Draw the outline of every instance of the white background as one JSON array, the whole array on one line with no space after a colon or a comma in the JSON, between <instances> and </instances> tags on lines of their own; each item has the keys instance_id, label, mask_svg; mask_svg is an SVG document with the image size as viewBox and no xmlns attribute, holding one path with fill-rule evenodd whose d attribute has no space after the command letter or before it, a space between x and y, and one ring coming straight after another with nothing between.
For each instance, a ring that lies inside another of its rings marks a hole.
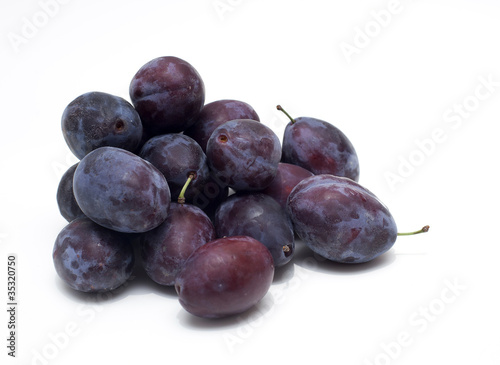
<instances>
[{"instance_id":1,"label":"white background","mask_svg":"<svg viewBox=\"0 0 500 365\"><path fill-rule=\"evenodd\" d=\"M224 0L172 1L68 1L49 7L40 5L50 0L2 1L0 7L0 84L1 116L0 263L6 267L8 252L18 255L18 310L17 359L7 357L7 269L0 273L0 359L1 364L130 364L190 363L249 364L261 363L379 364L500 364L500 324L498 286L499 268L498 203L498 126L500 119L500 4L495 0L307 1ZM173 292L151 283L139 270L123 289L108 296L85 296L68 289L56 276L51 256L54 239L67 222L58 213L55 195L61 174L76 161L66 146L60 130L60 117L67 103L87 91L108 92L128 99L128 87L133 74L150 59L170 54L189 61L204 78L207 102L227 97L251 103L265 123L281 137L288 119L274 109L278 102L294 116L310 116L326 120L343 130L357 148L361 166L361 182L389 206L401 231L415 230L428 223L432 229L425 235L399 238L392 250L370 264L346 267L322 261L305 250L299 251L293 263L278 272L270 292L256 309L239 317L218 321L202 321L183 311ZM490 90L480 85L490 79ZM387 176L400 179L391 185Z\"/></svg>"}]
</instances>

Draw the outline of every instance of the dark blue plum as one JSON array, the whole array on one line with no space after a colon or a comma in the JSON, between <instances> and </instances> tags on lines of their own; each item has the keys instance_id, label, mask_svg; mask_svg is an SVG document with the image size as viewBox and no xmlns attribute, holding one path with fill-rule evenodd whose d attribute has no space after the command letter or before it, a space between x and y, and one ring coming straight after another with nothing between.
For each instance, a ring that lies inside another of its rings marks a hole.
<instances>
[{"instance_id":1,"label":"dark blue plum","mask_svg":"<svg viewBox=\"0 0 500 365\"><path fill-rule=\"evenodd\" d=\"M191 203L196 206L203 210L212 221L214 221L215 213L220 204L229 196L229 188L225 184L218 180L211 174L208 180L202 187L197 189L193 189L189 186L188 190L193 197Z\"/></svg>"},{"instance_id":2,"label":"dark blue plum","mask_svg":"<svg viewBox=\"0 0 500 365\"><path fill-rule=\"evenodd\" d=\"M313 118L306 117L291 119L291 122L286 126L283 139L282 154L282 162L297 165L302 167L316 175L321 174L331 174L337 176L346 177L358 182L360 173L358 157L353 145L344 133L339 129L333 125L325 121ZM279 105L278 109L283 110Z\"/></svg>"},{"instance_id":3,"label":"dark blue plum","mask_svg":"<svg viewBox=\"0 0 500 365\"><path fill-rule=\"evenodd\" d=\"M199 143L205 153L208 140L215 129L226 122L237 119L249 119L257 121L260 121L258 114L255 111L250 105L244 102L236 100L225 99L223 100L219 100L206 104L203 108L195 123L191 127L183 132Z\"/></svg>"},{"instance_id":4,"label":"dark blue plum","mask_svg":"<svg viewBox=\"0 0 500 365\"><path fill-rule=\"evenodd\" d=\"M77 218L85 217L85 215L78 205L74 196L73 189L73 181L74 173L78 165L78 163L70 167L63 175L58 186L56 197L57 202L59 210L62 216L69 222Z\"/></svg>"},{"instance_id":5,"label":"dark blue plum","mask_svg":"<svg viewBox=\"0 0 500 365\"><path fill-rule=\"evenodd\" d=\"M61 279L73 289L84 292L101 292L110 291L125 283L130 276L134 265L134 252L128 235L107 229L86 218L78 218L68 224L59 234L56 239L53 250L53 262L57 273Z\"/></svg>"},{"instance_id":6,"label":"dark blue plum","mask_svg":"<svg viewBox=\"0 0 500 365\"><path fill-rule=\"evenodd\" d=\"M207 243L199 248L190 256L177 276L175 283L175 288L182 306L189 312L194 315L205 318L221 318L242 313L251 308L261 300L267 293L272 283L274 275L273 259L268 249L261 243L253 238L245 236L235 236L217 239Z\"/></svg>"},{"instance_id":7,"label":"dark blue plum","mask_svg":"<svg viewBox=\"0 0 500 365\"><path fill-rule=\"evenodd\" d=\"M330 260L343 263L361 263L370 261L387 251L393 246L397 237L397 229L395 221L386 206L371 192L351 179L324 174L310 177L303 180L293 189L289 196L287 206L296 233L313 251Z\"/></svg>"},{"instance_id":8,"label":"dark blue plum","mask_svg":"<svg viewBox=\"0 0 500 365\"><path fill-rule=\"evenodd\" d=\"M254 191L263 189L269 185L277 174L278 166L281 156L281 147L279 139L270 128L259 122L247 119L239 119L227 122L216 128L209 139L207 146L207 156L209 167L217 179L237 191Z\"/></svg>"},{"instance_id":9,"label":"dark blue plum","mask_svg":"<svg viewBox=\"0 0 500 365\"><path fill-rule=\"evenodd\" d=\"M71 151L80 159L93 150L100 147L107 146L117 147L131 151L135 150L141 141L143 128L139 115L131 104L123 98L102 92L89 92L78 97L69 104L63 112L62 121L62 127L63 135Z\"/></svg>"},{"instance_id":10,"label":"dark blue plum","mask_svg":"<svg viewBox=\"0 0 500 365\"><path fill-rule=\"evenodd\" d=\"M190 255L198 248L204 244L215 239L215 230L213 225L209 218L201 209L189 204L184 204L172 203L169 210L169 214L166 220L158 227L141 235L141 252L143 265L148 276L154 281L161 285L172 286L178 273Z\"/></svg>"},{"instance_id":11,"label":"dark blue plum","mask_svg":"<svg viewBox=\"0 0 500 365\"><path fill-rule=\"evenodd\" d=\"M184 134L167 134L151 138L143 147L139 156L153 164L165 177L169 185L172 199L176 201L186 181L190 175L194 173L195 178L191 181L189 189L186 192L185 197L187 202L191 202L198 190L203 189L203 186L208 182L210 175L209 169L207 163L206 155L196 141Z\"/></svg>"},{"instance_id":12,"label":"dark blue plum","mask_svg":"<svg viewBox=\"0 0 500 365\"><path fill-rule=\"evenodd\" d=\"M285 210L281 207L279 203L269 196L261 193L253 193L251 194L234 194L221 204L216 213L215 218L215 224L217 237L234 236L249 236L255 238L266 246L269 250L273 258L275 266L279 267L284 265L292 259L295 248L293 226Z\"/></svg>"},{"instance_id":13,"label":"dark blue plum","mask_svg":"<svg viewBox=\"0 0 500 365\"><path fill-rule=\"evenodd\" d=\"M107 228L122 232L137 233L148 231L158 226L166 219L170 202L170 193L167 181L161 172L150 163L130 152L115 147L102 147L91 152L81 160L75 172L73 183L73 187L76 200L85 215L97 223Z\"/></svg>"},{"instance_id":14,"label":"dark blue plum","mask_svg":"<svg viewBox=\"0 0 500 365\"><path fill-rule=\"evenodd\" d=\"M180 58L168 56L153 59L142 66L134 76L130 84L129 91L131 100L139 114L146 130L152 135L156 135L183 131L193 124L198 116L204 104L205 96L205 89L204 84L199 74L193 66Z\"/></svg>"}]
</instances>

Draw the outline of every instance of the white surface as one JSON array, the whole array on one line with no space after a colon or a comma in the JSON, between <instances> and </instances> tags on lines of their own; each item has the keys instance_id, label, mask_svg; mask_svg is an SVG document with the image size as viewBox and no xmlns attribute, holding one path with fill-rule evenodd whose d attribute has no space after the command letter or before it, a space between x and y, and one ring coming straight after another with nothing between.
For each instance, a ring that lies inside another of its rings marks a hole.
<instances>
[{"instance_id":1,"label":"white surface","mask_svg":"<svg viewBox=\"0 0 500 365\"><path fill-rule=\"evenodd\" d=\"M195 363L244 364L290 362L333 364L500 364L498 279L499 275L498 195L498 138L500 114L500 4L495 0L321 1L208 0L204 1L67 1L44 16L38 0L3 2L0 6L1 41L0 98L2 102L0 158L1 183L0 196L0 263L6 266L8 252L18 255L18 358L8 358L5 339L0 344L1 364L124 364ZM294 116L311 116L330 121L345 132L357 149L361 165L361 182L389 206L401 231L415 230L428 223L432 227L427 235L399 238L392 250L371 264L350 267L320 262L307 251L299 253L292 264L278 273L276 283L258 308L235 319L207 322L192 317L181 308L172 290L163 290L142 276L130 281L124 291L92 300L67 289L55 274L51 257L53 242L65 223L56 206L55 193L61 174L76 161L65 145L60 129L60 117L65 106L84 91L102 91L128 98L128 85L135 72L150 59L170 54L188 60L205 79L207 102L223 98L241 99L253 105L263 121L281 136L288 120L274 109L279 102ZM341 49L367 27L373 34L349 61ZM403 158L418 164L392 190L384 175L397 172ZM374 23L374 12L397 9L383 27ZM427 154L419 153L416 142L435 137L437 141ZM452 108L469 102L470 115L458 119ZM0 296L6 308L6 270L2 270ZM2 340L7 338L7 316L4 309L0 324ZM16 50L9 38L24 35L27 39ZM479 86L482 78L495 81L490 92ZM41 26L26 34L26 19ZM219 16L213 5L226 4L226 12Z\"/></svg>"}]
</instances>

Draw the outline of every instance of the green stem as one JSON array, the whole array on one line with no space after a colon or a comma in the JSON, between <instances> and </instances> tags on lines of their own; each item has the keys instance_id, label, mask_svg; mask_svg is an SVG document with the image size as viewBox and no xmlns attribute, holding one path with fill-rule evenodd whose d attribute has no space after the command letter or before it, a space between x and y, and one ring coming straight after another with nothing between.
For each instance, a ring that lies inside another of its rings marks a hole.
<instances>
[{"instance_id":1,"label":"green stem","mask_svg":"<svg viewBox=\"0 0 500 365\"><path fill-rule=\"evenodd\" d=\"M192 180L194 179L196 175L194 173L190 173L187 180L182 189L179 195L178 199L178 203L180 204L184 204L185 202L185 196L184 196L187 189Z\"/></svg>"},{"instance_id":2,"label":"green stem","mask_svg":"<svg viewBox=\"0 0 500 365\"><path fill-rule=\"evenodd\" d=\"M296 123L295 122L295 120L280 106L282 105L277 105L277 110L279 110L283 112L291 121L292 124Z\"/></svg>"},{"instance_id":3,"label":"green stem","mask_svg":"<svg viewBox=\"0 0 500 365\"><path fill-rule=\"evenodd\" d=\"M398 236L406 236L418 234L428 232L428 231L430 227L427 225L421 229L417 231L405 233L397 233Z\"/></svg>"}]
</instances>

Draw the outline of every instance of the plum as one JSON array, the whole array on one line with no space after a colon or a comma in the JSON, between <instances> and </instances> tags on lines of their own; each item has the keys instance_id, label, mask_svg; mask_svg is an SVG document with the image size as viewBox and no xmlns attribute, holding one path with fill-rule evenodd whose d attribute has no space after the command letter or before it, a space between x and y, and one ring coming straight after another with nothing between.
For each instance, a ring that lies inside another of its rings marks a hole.
<instances>
[{"instance_id":1,"label":"plum","mask_svg":"<svg viewBox=\"0 0 500 365\"><path fill-rule=\"evenodd\" d=\"M85 215L79 206L74 196L73 187L73 182L74 174L78 165L78 162L69 168L63 175L59 183L57 191L56 198L59 210L62 216L69 222L77 218L85 217Z\"/></svg>"},{"instance_id":2,"label":"plum","mask_svg":"<svg viewBox=\"0 0 500 365\"><path fill-rule=\"evenodd\" d=\"M196 140L205 152L208 140L215 129L226 122L237 119L249 119L257 121L260 121L259 117L253 108L248 104L238 100L224 99L209 103L204 106L195 122L191 127L184 131L185 134Z\"/></svg>"},{"instance_id":3,"label":"plum","mask_svg":"<svg viewBox=\"0 0 500 365\"><path fill-rule=\"evenodd\" d=\"M207 158L210 169L217 179L237 191L243 190L248 191L263 189L269 185L277 174L278 166L281 156L281 145L278 137L270 128L259 122L247 119L237 119L225 123L214 130L207 144Z\"/></svg>"},{"instance_id":4,"label":"plum","mask_svg":"<svg viewBox=\"0 0 500 365\"><path fill-rule=\"evenodd\" d=\"M306 117L302 117L294 119L287 114L291 120L286 126L283 139L282 154L282 162L288 163L300 166L316 175L321 174L331 174L337 176L346 177L358 182L360 171L358 157L353 145L344 133L333 125L325 121L314 118ZM281 106L276 107L285 112Z\"/></svg>"},{"instance_id":5,"label":"plum","mask_svg":"<svg viewBox=\"0 0 500 365\"><path fill-rule=\"evenodd\" d=\"M175 288L178 295L180 304L193 315L205 318L220 318L242 313L254 306L263 298L270 288L274 275L274 266L272 257L268 249L260 242L251 237L243 236L234 236L214 240L198 248L187 260L175 281Z\"/></svg>"},{"instance_id":6,"label":"plum","mask_svg":"<svg viewBox=\"0 0 500 365\"><path fill-rule=\"evenodd\" d=\"M267 247L271 253L276 267L283 266L292 259L295 247L294 238L294 233L292 224L285 210L281 207L279 203L269 196L261 193L233 194L226 201L222 202L217 211L215 217L215 225L217 237L232 236L238 236L242 235L252 237L256 239Z\"/></svg>"},{"instance_id":7,"label":"plum","mask_svg":"<svg viewBox=\"0 0 500 365\"><path fill-rule=\"evenodd\" d=\"M114 147L100 147L87 155L80 161L74 175L73 186L76 201L86 216L104 227L122 232L137 233L148 231L158 226L166 219L170 202L170 190L164 175L149 162L130 152Z\"/></svg>"},{"instance_id":8,"label":"plum","mask_svg":"<svg viewBox=\"0 0 500 365\"><path fill-rule=\"evenodd\" d=\"M144 127L151 136L156 135L183 131L195 122L204 104L205 96L205 89L203 81L196 69L189 63L177 57L166 56L156 58L148 62L139 69L132 79L129 89L130 98L140 116Z\"/></svg>"},{"instance_id":9,"label":"plum","mask_svg":"<svg viewBox=\"0 0 500 365\"><path fill-rule=\"evenodd\" d=\"M170 286L174 285L175 278L189 256L199 247L206 243L215 239L215 230L213 224L204 212L200 208L187 204L171 203L167 219L158 227L141 235L141 254L144 268L149 277L154 281L161 285Z\"/></svg>"},{"instance_id":10,"label":"plum","mask_svg":"<svg viewBox=\"0 0 500 365\"><path fill-rule=\"evenodd\" d=\"M105 146L117 147L131 151L135 150L141 141L143 129L142 123L138 113L130 103L123 98L102 92L90 92L82 95L73 100L64 110L61 122L64 139L75 156L81 159L87 154L97 148Z\"/></svg>"},{"instance_id":11,"label":"plum","mask_svg":"<svg viewBox=\"0 0 500 365\"><path fill-rule=\"evenodd\" d=\"M186 193L186 201L191 202L197 191L201 190L208 181L210 176L206 155L196 141L185 135L177 133L155 136L147 141L140 152L139 156L153 164L165 177L169 186L172 200L177 200L181 190L190 174L194 173L194 177L191 183L190 188Z\"/></svg>"},{"instance_id":12,"label":"plum","mask_svg":"<svg viewBox=\"0 0 500 365\"><path fill-rule=\"evenodd\" d=\"M52 253L54 266L59 277L73 289L84 292L101 292L110 291L124 284L131 275L135 260L130 236L123 233L112 231L97 224L84 216L74 220L65 226L57 236Z\"/></svg>"},{"instance_id":13,"label":"plum","mask_svg":"<svg viewBox=\"0 0 500 365\"><path fill-rule=\"evenodd\" d=\"M274 199L281 205L283 209L286 209L287 198L292 190L299 182L308 177L313 176L313 173L299 166L291 164L280 162L278 166L278 171L276 176L271 183L271 184L261 191L263 193L270 196Z\"/></svg>"},{"instance_id":14,"label":"plum","mask_svg":"<svg viewBox=\"0 0 500 365\"><path fill-rule=\"evenodd\" d=\"M296 233L313 251L330 260L345 263L362 263L372 260L390 249L396 241L397 229L395 221L388 209L373 193L352 180L348 178L325 174L321 174L304 179L293 189L288 198L287 207Z\"/></svg>"}]
</instances>

